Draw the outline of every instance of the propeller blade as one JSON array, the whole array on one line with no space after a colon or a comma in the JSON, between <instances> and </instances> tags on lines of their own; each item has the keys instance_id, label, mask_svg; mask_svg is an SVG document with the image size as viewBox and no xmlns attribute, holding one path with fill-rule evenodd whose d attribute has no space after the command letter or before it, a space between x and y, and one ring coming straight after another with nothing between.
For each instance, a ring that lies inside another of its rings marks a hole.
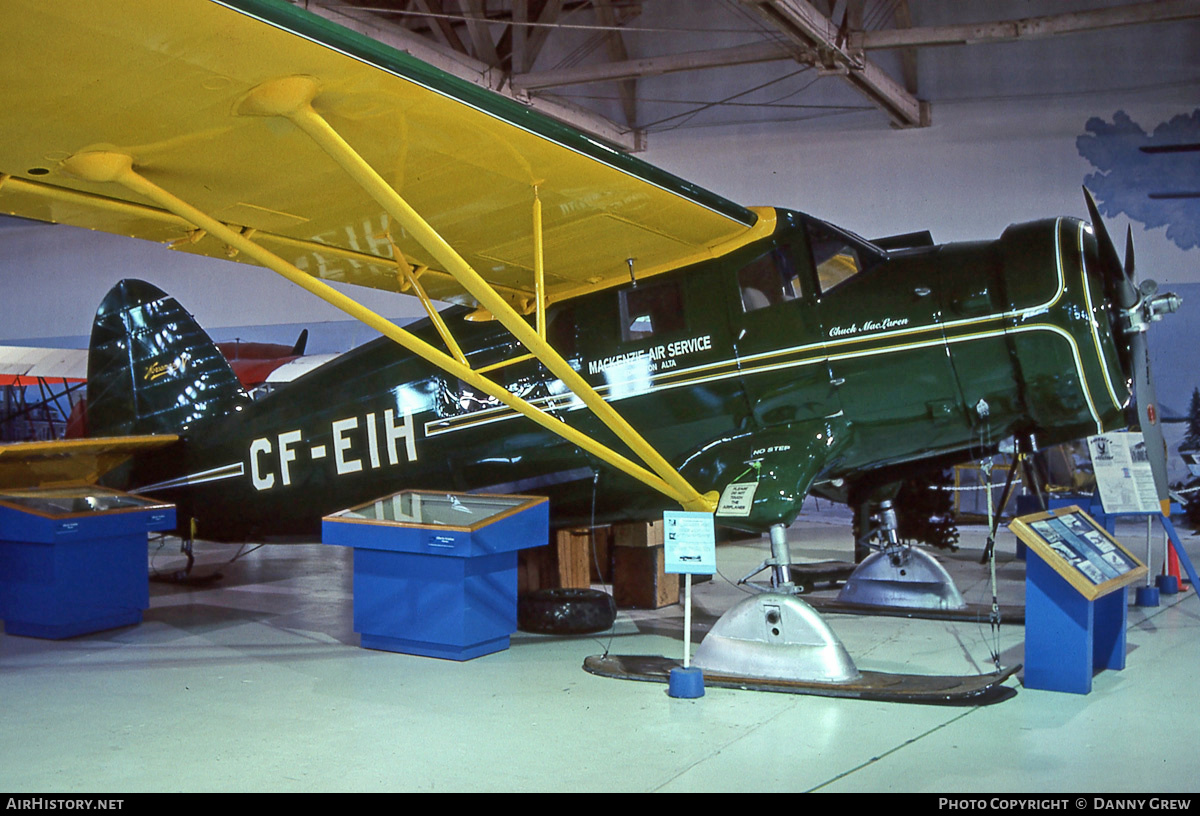
<instances>
[{"instance_id":1,"label":"propeller blade","mask_svg":"<svg viewBox=\"0 0 1200 816\"><path fill-rule=\"evenodd\" d=\"M1105 267L1105 274L1110 296L1116 300L1118 306L1123 309L1131 308L1137 301L1137 292L1121 263L1120 258L1099 212L1093 197L1089 190L1084 186L1085 199L1094 233L1097 239L1102 263ZM1128 255L1126 260L1131 260Z\"/></svg>"},{"instance_id":2,"label":"propeller blade","mask_svg":"<svg viewBox=\"0 0 1200 816\"><path fill-rule=\"evenodd\" d=\"M1166 451L1162 428L1159 419L1154 382L1150 366L1146 336L1144 332L1136 332L1130 338L1134 375L1134 387L1140 427L1145 443L1147 456L1152 470L1159 500L1165 513L1169 502Z\"/></svg>"},{"instance_id":3,"label":"propeller blade","mask_svg":"<svg viewBox=\"0 0 1200 816\"><path fill-rule=\"evenodd\" d=\"M1136 282L1135 260L1131 226L1127 228L1124 264L1120 259L1091 194L1085 186L1084 191L1105 277L1107 294L1121 310L1128 312L1136 307L1146 313L1143 318L1147 322L1160 319L1161 315L1178 310L1178 299L1173 295L1156 297L1158 284L1148 280L1139 287ZM1159 420L1155 388L1149 360L1145 323L1135 326L1127 326L1125 330L1137 415L1136 420L1141 431L1163 514L1169 513L1169 494L1165 440Z\"/></svg>"},{"instance_id":4,"label":"propeller blade","mask_svg":"<svg viewBox=\"0 0 1200 816\"><path fill-rule=\"evenodd\" d=\"M1134 254L1134 245L1132 235L1132 230L1131 225L1127 227L1126 247L1124 269L1125 275L1130 284L1136 287L1136 280Z\"/></svg>"}]
</instances>

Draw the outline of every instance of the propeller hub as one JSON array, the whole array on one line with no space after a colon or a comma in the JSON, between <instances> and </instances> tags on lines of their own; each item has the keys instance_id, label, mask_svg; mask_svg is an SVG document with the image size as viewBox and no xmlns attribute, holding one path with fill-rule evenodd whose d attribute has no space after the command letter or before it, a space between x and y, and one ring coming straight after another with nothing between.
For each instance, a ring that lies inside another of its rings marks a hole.
<instances>
[{"instance_id":1,"label":"propeller hub","mask_svg":"<svg viewBox=\"0 0 1200 816\"><path fill-rule=\"evenodd\" d=\"M1182 304L1182 298L1174 293L1165 293L1151 298L1146 305L1147 309L1151 316L1151 321L1161 320L1163 315L1177 312Z\"/></svg>"},{"instance_id":2,"label":"propeller hub","mask_svg":"<svg viewBox=\"0 0 1200 816\"><path fill-rule=\"evenodd\" d=\"M1128 332L1145 332L1150 324L1162 320L1164 315L1177 312L1182 303L1182 298L1174 293L1164 293L1151 296L1142 295L1132 307L1122 312L1123 318L1123 328ZM1157 291L1155 286L1150 292Z\"/></svg>"}]
</instances>

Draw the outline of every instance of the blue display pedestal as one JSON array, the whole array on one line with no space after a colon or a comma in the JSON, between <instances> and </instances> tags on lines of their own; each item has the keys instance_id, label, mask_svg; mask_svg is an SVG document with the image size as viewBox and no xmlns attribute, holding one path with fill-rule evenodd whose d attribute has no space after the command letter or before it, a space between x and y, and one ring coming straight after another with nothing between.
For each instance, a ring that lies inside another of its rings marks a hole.
<instances>
[{"instance_id":1,"label":"blue display pedestal","mask_svg":"<svg viewBox=\"0 0 1200 816\"><path fill-rule=\"evenodd\" d=\"M140 623L149 602L147 545L148 532L175 528L175 507L127 494L94 488L50 489L0 493L0 611L6 634L51 639L59 639Z\"/></svg>"},{"instance_id":2,"label":"blue display pedestal","mask_svg":"<svg viewBox=\"0 0 1200 816\"><path fill-rule=\"evenodd\" d=\"M1147 568L1115 539L1105 526L1075 505L1016 518L1009 527L1027 546L1026 573L1024 687L1082 694L1091 692L1093 674L1100 669L1124 669L1125 659L1128 588L1147 576Z\"/></svg>"},{"instance_id":3,"label":"blue display pedestal","mask_svg":"<svg viewBox=\"0 0 1200 816\"><path fill-rule=\"evenodd\" d=\"M547 500L540 497L404 492L323 519L323 543L354 548L354 628L366 648L464 661L508 648L517 620L517 550L547 544L549 537Z\"/></svg>"},{"instance_id":4,"label":"blue display pedestal","mask_svg":"<svg viewBox=\"0 0 1200 816\"><path fill-rule=\"evenodd\" d=\"M1091 692L1093 673L1105 669L1122 670L1125 666L1127 591L1124 587L1094 600L1087 600L1030 547L1027 551L1025 626L1026 630L1023 685L1029 688L1085 694Z\"/></svg>"}]
</instances>

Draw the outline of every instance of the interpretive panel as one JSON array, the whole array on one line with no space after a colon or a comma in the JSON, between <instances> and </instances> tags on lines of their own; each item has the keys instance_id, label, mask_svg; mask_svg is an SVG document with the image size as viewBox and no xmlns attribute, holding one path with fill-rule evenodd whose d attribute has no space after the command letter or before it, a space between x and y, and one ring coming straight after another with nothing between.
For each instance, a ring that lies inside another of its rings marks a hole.
<instances>
[{"instance_id":1,"label":"interpretive panel","mask_svg":"<svg viewBox=\"0 0 1200 816\"><path fill-rule=\"evenodd\" d=\"M1094 520L1076 505L1048 512L1019 517L1010 524L1010 529L1085 598L1092 600L1135 582L1147 575L1147 568Z\"/></svg>"}]
</instances>

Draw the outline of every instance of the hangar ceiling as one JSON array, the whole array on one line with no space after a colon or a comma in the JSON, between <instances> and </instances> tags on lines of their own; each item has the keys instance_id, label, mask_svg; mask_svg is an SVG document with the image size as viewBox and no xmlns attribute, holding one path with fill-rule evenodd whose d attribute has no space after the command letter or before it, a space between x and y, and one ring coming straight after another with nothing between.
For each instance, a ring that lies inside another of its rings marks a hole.
<instances>
[{"instance_id":1,"label":"hangar ceiling","mask_svg":"<svg viewBox=\"0 0 1200 816\"><path fill-rule=\"evenodd\" d=\"M527 104L625 150L641 150L656 132L746 122L788 122L801 129L835 121L845 128L922 128L935 121L940 102L1138 90L1200 82L1200 0L1009 0L1000 3L977 0L293 0L297 5Z\"/></svg>"}]
</instances>

